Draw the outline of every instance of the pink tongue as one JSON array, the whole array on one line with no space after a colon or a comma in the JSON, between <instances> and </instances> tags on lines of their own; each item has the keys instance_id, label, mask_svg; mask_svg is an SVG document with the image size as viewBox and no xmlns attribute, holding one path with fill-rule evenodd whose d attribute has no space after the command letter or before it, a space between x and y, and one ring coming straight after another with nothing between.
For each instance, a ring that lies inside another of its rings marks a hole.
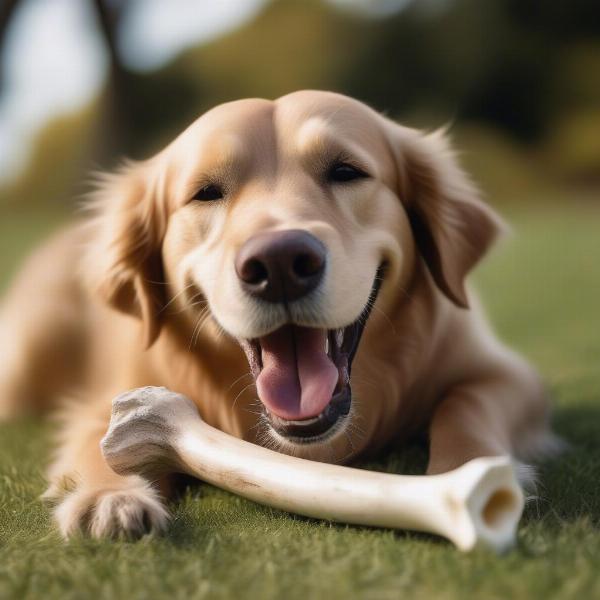
<instances>
[{"instance_id":1,"label":"pink tongue","mask_svg":"<svg viewBox=\"0 0 600 600\"><path fill-rule=\"evenodd\" d=\"M338 370L325 352L326 330L298 327L288 325L281 328L259 340L262 350L263 368L256 381L259 397L269 411L281 418L289 420L300 420L318 416L330 402L338 380Z\"/></svg>"}]
</instances>

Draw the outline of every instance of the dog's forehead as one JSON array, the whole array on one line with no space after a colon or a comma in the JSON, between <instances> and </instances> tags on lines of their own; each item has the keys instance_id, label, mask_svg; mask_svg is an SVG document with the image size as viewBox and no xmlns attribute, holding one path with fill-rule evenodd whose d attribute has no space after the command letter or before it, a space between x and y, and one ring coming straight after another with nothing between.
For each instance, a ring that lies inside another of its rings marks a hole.
<instances>
[{"instance_id":1,"label":"dog's forehead","mask_svg":"<svg viewBox=\"0 0 600 600\"><path fill-rule=\"evenodd\" d=\"M374 111L359 101L335 93L306 91L308 92L299 92L283 97L277 101L276 121L277 129L283 144L287 142L293 144L293 149L303 154L327 145L347 142L360 144L366 149L371 147L374 151L380 145L382 134L379 117Z\"/></svg>"},{"instance_id":2,"label":"dog's forehead","mask_svg":"<svg viewBox=\"0 0 600 600\"><path fill-rule=\"evenodd\" d=\"M300 91L282 97L275 101L277 109L276 114L278 121L287 125L299 125L309 119L318 118L326 120L333 125L347 123L349 119L361 121L374 125L374 111L361 102L343 95L331 92L311 91Z\"/></svg>"},{"instance_id":3,"label":"dog's forehead","mask_svg":"<svg viewBox=\"0 0 600 600\"><path fill-rule=\"evenodd\" d=\"M235 101L219 105L205 113L182 135L183 138L218 144L223 140L231 142L234 138L244 143L259 143L272 142L276 145L293 145L295 149L302 150L314 140L333 137L342 133L349 138L356 137L367 143L380 137L376 113L360 102L342 95L328 92L304 91L293 93L273 101L253 98Z\"/></svg>"},{"instance_id":4,"label":"dog's forehead","mask_svg":"<svg viewBox=\"0 0 600 600\"><path fill-rule=\"evenodd\" d=\"M246 99L225 103L217 106L204 113L183 132L180 138L186 141L193 140L210 141L224 135L237 136L241 138L250 137L258 132L267 130L272 127L274 106L272 101L260 99Z\"/></svg>"}]
</instances>

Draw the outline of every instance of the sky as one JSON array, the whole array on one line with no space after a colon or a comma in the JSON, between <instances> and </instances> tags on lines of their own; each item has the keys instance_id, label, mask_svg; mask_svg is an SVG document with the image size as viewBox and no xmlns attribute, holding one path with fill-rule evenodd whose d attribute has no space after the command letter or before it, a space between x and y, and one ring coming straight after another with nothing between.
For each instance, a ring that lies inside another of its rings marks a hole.
<instances>
[{"instance_id":1,"label":"sky","mask_svg":"<svg viewBox=\"0 0 600 600\"><path fill-rule=\"evenodd\" d=\"M4 76L0 101L0 185L18 177L26 165L36 131L49 119L84 106L100 91L106 76L108 62L103 42L98 34L96 17L88 0L25 0L13 18L2 57ZM215 2L188 0L128 0L127 8L119 34L119 47L125 63L132 68L140 71L156 69L166 63L186 47L213 38L251 18L266 0L222 0Z\"/></svg>"},{"instance_id":2,"label":"sky","mask_svg":"<svg viewBox=\"0 0 600 600\"><path fill-rule=\"evenodd\" d=\"M4 76L0 90L0 185L6 184L20 175L26 166L36 131L50 119L83 106L95 97L103 85L107 72L108 61L103 42L98 34L96 17L88 0L23 0L11 23L1 57ZM187 47L208 41L242 24L259 12L267 0L127 0L127 8L118 36L118 47L126 65L135 70L148 71L162 66ZM369 14L374 17L383 17L400 9L409 0L329 0L332 4Z\"/></svg>"},{"instance_id":3,"label":"sky","mask_svg":"<svg viewBox=\"0 0 600 600\"><path fill-rule=\"evenodd\" d=\"M95 22L86 2L81 0L27 0L16 13L9 29L2 58L4 76L0 101L0 181L16 177L25 166L34 132L51 116L73 110L91 99L102 83L106 70L106 57L102 45L95 34Z\"/></svg>"}]
</instances>

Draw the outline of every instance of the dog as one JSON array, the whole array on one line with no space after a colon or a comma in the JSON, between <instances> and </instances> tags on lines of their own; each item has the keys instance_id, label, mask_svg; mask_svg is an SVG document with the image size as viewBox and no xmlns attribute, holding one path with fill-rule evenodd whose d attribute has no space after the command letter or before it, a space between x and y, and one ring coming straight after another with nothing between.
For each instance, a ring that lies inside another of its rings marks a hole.
<instances>
[{"instance_id":1,"label":"dog","mask_svg":"<svg viewBox=\"0 0 600 600\"><path fill-rule=\"evenodd\" d=\"M204 421L233 435L285 453L317 461L347 463L426 433L429 445L428 475L445 472L479 456L510 455L520 462L533 460L553 446L546 393L535 370L493 336L466 278L505 227L499 217L481 201L477 189L458 164L444 131L426 133L398 124L356 100L331 92L299 91L274 100L249 99L225 103L205 113L157 155L101 178L82 218L35 251L7 293L1 312L0 414L4 417L61 407L58 451L49 469L48 498L54 501L54 517L64 537L82 530L96 537L164 529L169 517L163 499L169 492L168 481L148 482L137 476L118 476L105 464L98 445L108 426L112 398L126 389L150 385L165 386L194 400Z\"/></svg>"}]
</instances>

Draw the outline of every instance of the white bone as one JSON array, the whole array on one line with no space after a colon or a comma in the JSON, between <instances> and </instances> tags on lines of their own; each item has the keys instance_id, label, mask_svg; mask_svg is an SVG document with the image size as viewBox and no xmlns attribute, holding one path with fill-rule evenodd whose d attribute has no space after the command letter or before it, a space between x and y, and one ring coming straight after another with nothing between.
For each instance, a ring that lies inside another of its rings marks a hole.
<instances>
[{"instance_id":1,"label":"white bone","mask_svg":"<svg viewBox=\"0 0 600 600\"><path fill-rule=\"evenodd\" d=\"M214 428L202 421L192 400L164 388L146 387L127 392L114 399L110 427L101 444L103 453L109 465L119 474L137 473L151 477L170 472L184 472L217 486L265 505L311 517L371 526L416 530L438 534L451 540L460 550L468 551L478 546L486 546L500 553L513 545L524 501L509 457L478 458L449 473L430 476L410 476L381 473L306 460L281 454L233 437Z\"/></svg>"}]
</instances>

